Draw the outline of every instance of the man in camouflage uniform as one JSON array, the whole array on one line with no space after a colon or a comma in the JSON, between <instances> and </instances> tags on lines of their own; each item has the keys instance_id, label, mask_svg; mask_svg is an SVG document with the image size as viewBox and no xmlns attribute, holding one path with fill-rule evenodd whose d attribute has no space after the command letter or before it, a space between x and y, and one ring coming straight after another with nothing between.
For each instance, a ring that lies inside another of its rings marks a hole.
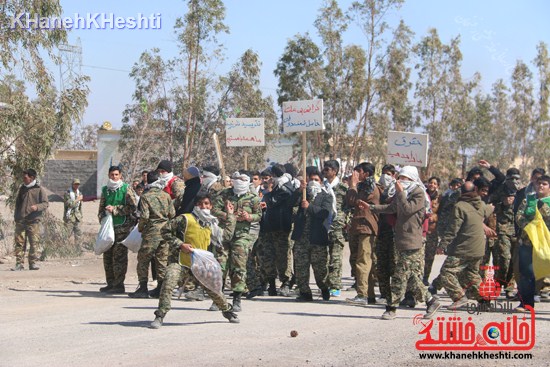
<instances>
[{"instance_id":1,"label":"man in camouflage uniform","mask_svg":"<svg viewBox=\"0 0 550 367\"><path fill-rule=\"evenodd\" d=\"M521 312L526 312L526 306L535 307L535 301L536 281L533 266L533 244L528 234L524 229L535 217L537 210L538 210L546 227L550 229L550 177L546 175L542 175L537 181L536 188L536 192L528 193L520 205L516 217L517 223L521 231L519 239L518 252L519 268L520 276L518 280L518 296L520 300L520 304L515 310Z\"/></svg>"},{"instance_id":2,"label":"man in camouflage uniform","mask_svg":"<svg viewBox=\"0 0 550 367\"><path fill-rule=\"evenodd\" d=\"M323 172L325 178L324 183L326 188L330 187L335 196L337 213L335 218L333 218L329 235L329 271L328 280L331 296L340 296L342 285L342 261L345 242L343 230L345 225L346 217L346 212L344 208L345 198L348 190L347 186L340 182L338 176L340 168L339 162L335 160L324 161Z\"/></svg>"},{"instance_id":3,"label":"man in camouflage uniform","mask_svg":"<svg viewBox=\"0 0 550 367\"><path fill-rule=\"evenodd\" d=\"M151 328L157 329L162 326L165 315L171 308L171 301L172 291L177 284L185 282L192 274L189 268L190 264L185 261L181 262L182 257L189 258L194 248L206 249L212 241L212 246L218 246L232 238L236 222L233 205L229 202L225 203L226 225L220 238L216 238L221 231L217 224L217 220L209 213L212 206L209 194L196 195L195 207L192 212L179 215L167 223L161 230L162 236L170 248L169 264L166 273L166 277L161 290L158 308L155 312L155 319L151 324ZM227 303L223 294L210 289L205 286L201 285L212 299L215 305L222 311L222 315L232 323L239 323L239 319L233 311L232 305Z\"/></svg>"},{"instance_id":4,"label":"man in camouflage uniform","mask_svg":"<svg viewBox=\"0 0 550 367\"><path fill-rule=\"evenodd\" d=\"M221 227L225 229L227 225L228 216L224 209L228 201L235 207L237 224L233 236L230 241L224 244L223 249L217 249L216 256L221 265L224 275L228 273L231 281L231 288L233 292L233 310L238 313L241 309L241 297L246 287L246 268L249 252L258 235L255 231L254 225L258 224L261 218L261 212L259 196L249 190L250 178L246 175L236 172L231 176L233 187L222 190L216 198L213 205L212 214L220 220Z\"/></svg>"},{"instance_id":5,"label":"man in camouflage uniform","mask_svg":"<svg viewBox=\"0 0 550 367\"><path fill-rule=\"evenodd\" d=\"M473 183L468 181L461 187L461 195L454 208L453 214L449 221L449 225L441 240L438 250L440 254L444 252L448 255L440 271L440 281L454 303L448 309L455 310L468 303L469 298L482 301L478 291L481 280L479 269L484 252L485 242L485 234L482 221L491 215L492 209L483 202L478 193L478 188Z\"/></svg>"},{"instance_id":6,"label":"man in camouflage uniform","mask_svg":"<svg viewBox=\"0 0 550 367\"><path fill-rule=\"evenodd\" d=\"M515 218L513 205L514 203L516 192L512 190L505 191L500 199L495 205L497 239L494 245L494 253L493 264L499 268L495 271L495 280L505 287L507 293L507 297L512 298L515 284L513 277L513 272L509 270L512 265L512 254L515 247L516 240L515 235Z\"/></svg>"},{"instance_id":7,"label":"man in camouflage uniform","mask_svg":"<svg viewBox=\"0 0 550 367\"><path fill-rule=\"evenodd\" d=\"M167 264L167 259L163 251L159 251L160 245L162 241L161 232L162 227L172 218L175 216L175 210L170 197L167 193L163 191L163 185L158 180L158 174L154 171L150 171L147 175L148 188L141 197L139 207L141 215L139 219L138 228L142 236L142 244L139 250L137 258L137 271L139 286L135 292L128 294L132 298L149 298L148 288L147 288L149 264L154 259L156 265L157 275L157 281L160 287L162 287Z\"/></svg>"},{"instance_id":8,"label":"man in camouflage uniform","mask_svg":"<svg viewBox=\"0 0 550 367\"><path fill-rule=\"evenodd\" d=\"M111 166L109 169L109 180L107 185L102 188L102 193L99 206L98 215L99 223L110 212L113 218L115 237L114 245L103 254L104 270L105 270L107 286L100 288L100 292L111 294L125 294L125 288L124 283L128 262L128 248L121 243L128 235L135 225L136 221L135 214L137 207L135 194L130 186L122 181L121 169L117 166Z\"/></svg>"},{"instance_id":9,"label":"man in camouflage uniform","mask_svg":"<svg viewBox=\"0 0 550 367\"><path fill-rule=\"evenodd\" d=\"M426 236L425 258L425 262L423 274L423 282L425 285L429 285L429 279L435 257L438 241L438 234L436 229L437 225L440 196L439 194L440 178L433 176L435 177L430 177L428 181L427 192L430 198L431 212L430 217L429 215L428 230Z\"/></svg>"},{"instance_id":10,"label":"man in camouflage uniform","mask_svg":"<svg viewBox=\"0 0 550 367\"><path fill-rule=\"evenodd\" d=\"M303 200L303 192L306 188L306 182L302 182L301 188L294 193L294 199L300 202L300 208L295 218L292 238L295 242L293 250L294 256L296 280L300 295L295 300L299 302L311 302L313 298L309 284L310 266L313 270L317 286L321 289L322 299L328 301L330 297L330 291L328 281L328 251L329 239L328 232L330 228L330 219L333 215L335 210L335 200L322 183L320 172L316 169L309 172L308 179L306 200Z\"/></svg>"},{"instance_id":11,"label":"man in camouflage uniform","mask_svg":"<svg viewBox=\"0 0 550 367\"><path fill-rule=\"evenodd\" d=\"M69 239L74 233L74 244L76 249L80 251L81 240L82 232L80 227L82 220L82 203L83 197L79 189L80 183L80 179L74 179L71 188L64 193L64 220L68 233Z\"/></svg>"},{"instance_id":12,"label":"man in camouflage uniform","mask_svg":"<svg viewBox=\"0 0 550 367\"><path fill-rule=\"evenodd\" d=\"M36 251L39 247L40 229L40 224L43 213L48 208L48 198L42 187L36 182L37 172L33 169L29 169L23 172L23 183L19 189L16 199L14 212L15 230L15 248L16 266L11 270L19 271L24 269L24 259L28 240L29 244L28 261L30 270L39 270L39 268L35 263L37 260Z\"/></svg>"}]
</instances>

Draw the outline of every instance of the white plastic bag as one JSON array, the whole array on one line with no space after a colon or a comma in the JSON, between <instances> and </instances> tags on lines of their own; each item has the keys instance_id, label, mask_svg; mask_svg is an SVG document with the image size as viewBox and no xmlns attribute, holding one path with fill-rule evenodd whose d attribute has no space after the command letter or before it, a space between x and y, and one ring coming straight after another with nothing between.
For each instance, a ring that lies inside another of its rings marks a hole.
<instances>
[{"instance_id":1,"label":"white plastic bag","mask_svg":"<svg viewBox=\"0 0 550 367\"><path fill-rule=\"evenodd\" d=\"M141 246L142 242L142 238L141 234L138 229L138 225L136 225L129 234L121 243L134 253L138 252Z\"/></svg>"},{"instance_id":2,"label":"white plastic bag","mask_svg":"<svg viewBox=\"0 0 550 367\"><path fill-rule=\"evenodd\" d=\"M204 250L194 249L191 255L192 261L191 270L193 274L201 284L216 293L223 295L222 290L222 270L219 263L211 252Z\"/></svg>"},{"instance_id":3,"label":"white plastic bag","mask_svg":"<svg viewBox=\"0 0 550 367\"><path fill-rule=\"evenodd\" d=\"M96 255L100 255L110 249L114 243L115 237L113 221L111 213L107 213L107 215L103 218L101 222L101 226L96 239L96 243L94 247L94 251Z\"/></svg>"}]
</instances>

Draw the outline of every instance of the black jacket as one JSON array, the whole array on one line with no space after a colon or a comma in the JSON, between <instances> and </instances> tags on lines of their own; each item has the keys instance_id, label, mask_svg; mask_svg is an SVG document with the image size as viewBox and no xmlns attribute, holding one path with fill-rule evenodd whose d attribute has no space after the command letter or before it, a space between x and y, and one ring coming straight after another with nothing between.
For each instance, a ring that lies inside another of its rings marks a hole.
<instances>
[{"instance_id":1,"label":"black jacket","mask_svg":"<svg viewBox=\"0 0 550 367\"><path fill-rule=\"evenodd\" d=\"M288 182L281 187L278 187L272 191L265 194L263 200L266 204L266 209L263 217L262 226L262 231L269 232L281 231L290 232L292 224L292 209L294 201L293 198L293 194L295 190L292 182Z\"/></svg>"},{"instance_id":2,"label":"black jacket","mask_svg":"<svg viewBox=\"0 0 550 367\"><path fill-rule=\"evenodd\" d=\"M185 190L182 198L180 207L176 211L176 215L180 215L186 213L191 213L193 210L195 198L200 190L201 186L200 177L195 177L186 181L185 182Z\"/></svg>"},{"instance_id":3,"label":"black jacket","mask_svg":"<svg viewBox=\"0 0 550 367\"><path fill-rule=\"evenodd\" d=\"M291 239L296 241L301 239L306 228L306 223L309 227L309 231L308 238L311 244L322 246L329 246L329 241L328 232L330 228L332 216L334 215L332 205L333 197L324 191L319 193L312 202L308 194L308 200L310 204L305 212L301 206L294 220L294 229L292 233ZM296 192L300 194L299 200L301 203L301 192Z\"/></svg>"}]
</instances>

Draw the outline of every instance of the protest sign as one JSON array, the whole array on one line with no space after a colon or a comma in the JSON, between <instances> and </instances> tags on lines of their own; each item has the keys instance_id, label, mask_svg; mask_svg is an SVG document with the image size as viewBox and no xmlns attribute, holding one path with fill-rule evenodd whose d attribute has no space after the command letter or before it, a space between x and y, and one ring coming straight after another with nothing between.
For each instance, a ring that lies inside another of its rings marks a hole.
<instances>
[{"instance_id":1,"label":"protest sign","mask_svg":"<svg viewBox=\"0 0 550 367\"><path fill-rule=\"evenodd\" d=\"M309 131L324 130L323 117L323 100L318 99L316 100L291 101L283 102L283 129L285 133Z\"/></svg>"},{"instance_id":2,"label":"protest sign","mask_svg":"<svg viewBox=\"0 0 550 367\"><path fill-rule=\"evenodd\" d=\"M261 146L265 146L264 118L228 118L226 121L226 146L230 147Z\"/></svg>"},{"instance_id":3,"label":"protest sign","mask_svg":"<svg viewBox=\"0 0 550 367\"><path fill-rule=\"evenodd\" d=\"M427 167L428 153L428 134L422 134L393 131L388 131L388 142L386 162L391 164L408 165L423 167Z\"/></svg>"}]
</instances>

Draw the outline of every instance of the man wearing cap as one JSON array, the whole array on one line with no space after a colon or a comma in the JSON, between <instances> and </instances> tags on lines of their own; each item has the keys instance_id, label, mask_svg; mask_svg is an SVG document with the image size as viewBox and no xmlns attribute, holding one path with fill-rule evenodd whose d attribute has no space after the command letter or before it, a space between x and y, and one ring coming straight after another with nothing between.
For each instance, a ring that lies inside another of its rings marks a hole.
<instances>
[{"instance_id":1,"label":"man wearing cap","mask_svg":"<svg viewBox=\"0 0 550 367\"><path fill-rule=\"evenodd\" d=\"M164 186L164 191L168 193L173 201L176 210L180 207L182 198L185 190L185 185L184 181L177 176L173 174L172 169L172 163L168 160L162 160L159 164L156 170L158 173L160 179Z\"/></svg>"},{"instance_id":2,"label":"man wearing cap","mask_svg":"<svg viewBox=\"0 0 550 367\"><path fill-rule=\"evenodd\" d=\"M74 233L74 244L76 249L80 251L81 249L80 245L81 245L80 241L82 233L80 226L83 216L82 209L83 194L79 191L80 183L80 179L75 178L70 189L65 192L64 197L64 220L68 233L69 239Z\"/></svg>"},{"instance_id":3,"label":"man wearing cap","mask_svg":"<svg viewBox=\"0 0 550 367\"><path fill-rule=\"evenodd\" d=\"M228 202L232 204L235 209L237 224L232 238L228 243L224 243L223 249L217 251L216 256L221 265L224 275L228 273L231 281L231 288L233 292L233 310L238 313L241 309L241 298L246 286L247 261L249 252L253 244L257 237L253 225L259 223L262 214L259 197L249 189L250 177L236 171L231 177L232 186L221 191L215 200L213 205L212 214L218 218L223 229L228 225L228 214L225 209Z\"/></svg>"},{"instance_id":4,"label":"man wearing cap","mask_svg":"<svg viewBox=\"0 0 550 367\"><path fill-rule=\"evenodd\" d=\"M39 245L40 223L43 213L48 208L48 198L42 187L38 183L36 179L38 173L33 169L23 170L23 183L19 189L16 199L14 212L15 230L15 246L16 266L12 270L17 271L24 270L24 260L27 238L29 243L28 261L30 270L38 270L39 268L35 263L37 259L36 255L36 251Z\"/></svg>"}]
</instances>

